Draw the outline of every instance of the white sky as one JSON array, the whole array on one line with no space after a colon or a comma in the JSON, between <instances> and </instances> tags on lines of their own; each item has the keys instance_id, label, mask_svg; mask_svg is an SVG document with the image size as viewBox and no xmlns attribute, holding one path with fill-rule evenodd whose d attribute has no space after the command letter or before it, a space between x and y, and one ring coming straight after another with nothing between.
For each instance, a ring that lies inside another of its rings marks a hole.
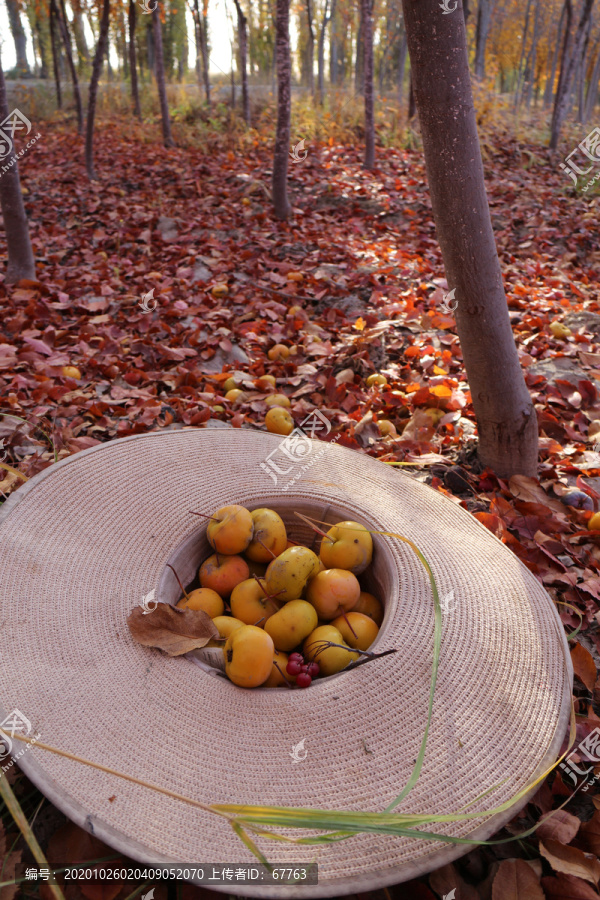
<instances>
[{"instance_id":1,"label":"white sky","mask_svg":"<svg viewBox=\"0 0 600 900\"><path fill-rule=\"evenodd\" d=\"M230 73L231 68L231 40L232 32L227 18L226 9L227 0L211 0L209 20L211 51L211 72L215 74L222 72ZM16 65L15 49L9 26L7 10L4 0L0 0L0 38L2 57L2 65L5 72L11 69ZM194 29L191 15L188 10L186 14L188 28L189 52L189 66L193 68L195 61ZM27 50L29 62L33 66L33 48L28 20L23 14L21 18L28 39ZM91 32L88 27L87 32L88 45L93 49L93 40ZM235 22L235 8L233 3L229 0L230 13ZM111 64L116 65L116 55L111 48ZM138 15L142 17L141 8Z\"/></svg>"}]
</instances>

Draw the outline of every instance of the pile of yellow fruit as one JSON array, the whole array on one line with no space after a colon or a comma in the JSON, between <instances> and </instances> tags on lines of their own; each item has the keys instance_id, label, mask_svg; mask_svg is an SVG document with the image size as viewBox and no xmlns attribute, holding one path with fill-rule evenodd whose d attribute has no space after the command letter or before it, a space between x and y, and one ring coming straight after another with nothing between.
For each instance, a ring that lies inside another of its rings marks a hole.
<instances>
[{"instance_id":1,"label":"pile of yellow fruit","mask_svg":"<svg viewBox=\"0 0 600 900\"><path fill-rule=\"evenodd\" d=\"M347 521L336 524L325 533L315 528L322 536L319 557L310 549L288 540L284 522L275 510L262 508L251 511L239 505L228 505L216 511L207 525L207 539L215 553L203 562L198 573L200 587L185 593L176 606L207 612L218 629L221 641L211 641L209 646L223 646L226 674L234 684L245 687L309 686L316 675L327 676L341 671L374 642L383 618L383 604L373 595L363 591L357 577L365 571L372 561L373 543L369 531L357 522Z\"/></svg>"}]
</instances>

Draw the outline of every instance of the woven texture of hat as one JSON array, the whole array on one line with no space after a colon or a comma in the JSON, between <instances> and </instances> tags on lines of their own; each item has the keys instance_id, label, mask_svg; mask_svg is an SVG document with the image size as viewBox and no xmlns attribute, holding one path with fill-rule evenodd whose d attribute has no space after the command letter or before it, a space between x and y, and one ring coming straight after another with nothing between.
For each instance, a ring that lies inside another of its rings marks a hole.
<instances>
[{"instance_id":1,"label":"woven texture of hat","mask_svg":"<svg viewBox=\"0 0 600 900\"><path fill-rule=\"evenodd\" d=\"M282 438L246 429L186 429L118 440L67 458L39 475L8 499L1 521L0 583L3 627L0 661L0 704L4 715L16 707L30 720L40 741L207 803L242 803L382 812L406 784L419 750L426 722L433 653L434 605L427 574L409 546L393 538L376 539L387 569L386 614L376 649L398 648L397 653L300 690L244 690L199 668L186 658L173 658L134 643L125 624L129 613L158 582L171 551L196 529L204 527L189 509L209 513L229 503L292 509L295 503L333 504L371 529L400 533L414 541L432 566L441 597L455 591L445 618L432 723L422 775L398 810L442 814L456 812L494 785L503 784L473 806L472 812L495 808L528 784L556 755L567 727L572 673L562 627L548 594L509 550L466 511L430 488L367 456L330 444L315 442L309 465L297 465L275 485L260 465ZM224 820L184 803L32 746L18 762L40 788L75 820L135 859L147 862L174 860L188 864L257 862ZM258 839L261 847L274 863L318 861L320 884L315 887L259 889L264 896L323 896L376 887L414 877L464 853L468 847L391 836L359 835L330 845L296 846ZM511 816L429 825L452 836L488 836ZM295 763L290 752L304 738L306 760ZM235 893L253 895L253 890L236 883ZM289 828L290 837L306 834Z\"/></svg>"}]
</instances>

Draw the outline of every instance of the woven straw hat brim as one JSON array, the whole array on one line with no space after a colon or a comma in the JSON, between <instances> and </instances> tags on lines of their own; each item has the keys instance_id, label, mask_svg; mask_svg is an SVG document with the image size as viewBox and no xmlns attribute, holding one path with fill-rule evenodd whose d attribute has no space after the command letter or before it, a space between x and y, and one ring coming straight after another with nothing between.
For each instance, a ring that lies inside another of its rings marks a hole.
<instances>
[{"instance_id":1,"label":"woven straw hat brim","mask_svg":"<svg viewBox=\"0 0 600 900\"><path fill-rule=\"evenodd\" d=\"M280 437L244 429L184 429L117 440L71 456L34 477L7 500L0 516L0 598L3 624L0 663L0 713L22 710L43 742L207 803L239 803L382 812L406 784L418 753L426 721L433 652L434 607L427 575L409 547L395 538L376 537L372 582L382 591L387 613L375 649L399 648L396 654L313 684L309 690L243 690L186 658L171 658L133 642L125 620L152 588L173 592L164 565L187 540L200 549L204 527L189 509L210 513L227 503L276 507L291 524L294 509L310 510L318 519L353 518L376 530L397 532L413 540L431 563L442 598L454 590L454 604L444 620L438 683L425 762L420 778L399 810L452 814L495 785L501 785L472 808L478 812L496 807L525 787L556 758L568 724L573 673L563 628L550 597L518 559L475 518L434 490L362 454L320 442L275 485L261 464L280 445ZM251 863L256 861L223 820L183 803L32 746L18 761L27 776L70 818L128 856L145 863ZM358 835L330 845L298 846L261 840L268 859L279 864L319 862L318 886L257 888L235 884L236 893L249 896L329 896L371 889L409 879L445 864L466 852L465 846L378 835ZM458 837L489 838L526 800L498 816L428 827ZM290 751L304 738L307 759L294 764ZM305 834L289 828L291 838Z\"/></svg>"}]
</instances>

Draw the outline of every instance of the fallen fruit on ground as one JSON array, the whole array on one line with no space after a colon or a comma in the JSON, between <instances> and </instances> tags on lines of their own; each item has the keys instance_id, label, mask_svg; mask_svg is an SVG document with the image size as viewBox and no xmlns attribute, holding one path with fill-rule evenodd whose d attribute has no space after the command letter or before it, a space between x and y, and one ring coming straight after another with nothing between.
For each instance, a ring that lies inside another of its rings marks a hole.
<instances>
[{"instance_id":1,"label":"fallen fruit on ground","mask_svg":"<svg viewBox=\"0 0 600 900\"><path fill-rule=\"evenodd\" d=\"M269 360L273 361L281 359L287 359L290 354L290 350L286 345L280 344L276 344L270 348L267 354Z\"/></svg>"},{"instance_id":2,"label":"fallen fruit on ground","mask_svg":"<svg viewBox=\"0 0 600 900\"><path fill-rule=\"evenodd\" d=\"M215 512L207 527L207 538L212 548L218 553L228 555L236 555L246 550L252 540L253 532L253 521L251 513L244 507L234 504L220 509Z\"/></svg>"},{"instance_id":3,"label":"fallen fruit on ground","mask_svg":"<svg viewBox=\"0 0 600 900\"><path fill-rule=\"evenodd\" d=\"M596 530L600 531L600 512L596 512L590 519L588 523L588 529L596 531Z\"/></svg>"},{"instance_id":4,"label":"fallen fruit on ground","mask_svg":"<svg viewBox=\"0 0 600 900\"><path fill-rule=\"evenodd\" d=\"M373 543L371 535L363 525L353 521L345 521L335 525L327 531L327 536L322 538L319 555L326 568L347 569L357 575L362 573L372 561Z\"/></svg>"},{"instance_id":5,"label":"fallen fruit on ground","mask_svg":"<svg viewBox=\"0 0 600 900\"><path fill-rule=\"evenodd\" d=\"M274 376L267 374L257 378L255 383L257 388L262 391L266 391L275 386L276 384L276 380Z\"/></svg>"},{"instance_id":6,"label":"fallen fruit on ground","mask_svg":"<svg viewBox=\"0 0 600 900\"><path fill-rule=\"evenodd\" d=\"M398 435L396 427L391 421L387 420L380 420L377 422L381 436L386 436L397 437Z\"/></svg>"},{"instance_id":7,"label":"fallen fruit on ground","mask_svg":"<svg viewBox=\"0 0 600 900\"><path fill-rule=\"evenodd\" d=\"M226 641L224 648L226 674L233 683L241 687L249 688L258 686L264 683L270 675L273 667L274 645L270 636L261 628L250 625L244 625L235 630Z\"/></svg>"},{"instance_id":8,"label":"fallen fruit on ground","mask_svg":"<svg viewBox=\"0 0 600 900\"><path fill-rule=\"evenodd\" d=\"M554 321L550 323L550 330L554 337L560 339L565 339L572 334L571 329L562 323L558 321Z\"/></svg>"},{"instance_id":9,"label":"fallen fruit on ground","mask_svg":"<svg viewBox=\"0 0 600 900\"><path fill-rule=\"evenodd\" d=\"M366 381L367 387L378 386L383 386L388 384L387 379L384 375L380 374L373 374L368 377Z\"/></svg>"},{"instance_id":10,"label":"fallen fruit on ground","mask_svg":"<svg viewBox=\"0 0 600 900\"><path fill-rule=\"evenodd\" d=\"M265 623L265 631L271 635L276 649L289 652L299 645L317 626L318 618L314 607L306 601L299 599L288 602Z\"/></svg>"},{"instance_id":11,"label":"fallen fruit on ground","mask_svg":"<svg viewBox=\"0 0 600 900\"><path fill-rule=\"evenodd\" d=\"M71 366L64 366L61 371L63 376L79 380L81 379L82 375L81 371L77 367Z\"/></svg>"},{"instance_id":12,"label":"fallen fruit on ground","mask_svg":"<svg viewBox=\"0 0 600 900\"><path fill-rule=\"evenodd\" d=\"M276 406L288 408L292 405L291 404L289 398L285 395L280 393L270 394L265 400L265 403L270 407Z\"/></svg>"},{"instance_id":13,"label":"fallen fruit on ground","mask_svg":"<svg viewBox=\"0 0 600 900\"><path fill-rule=\"evenodd\" d=\"M268 411L265 417L265 424L269 432L286 436L290 434L294 428L294 422L291 415L288 410L282 407L271 407Z\"/></svg>"},{"instance_id":14,"label":"fallen fruit on ground","mask_svg":"<svg viewBox=\"0 0 600 900\"><path fill-rule=\"evenodd\" d=\"M234 404L244 402L245 398L245 393L241 389L235 388L234 389L228 390L225 395L225 400Z\"/></svg>"}]
</instances>

